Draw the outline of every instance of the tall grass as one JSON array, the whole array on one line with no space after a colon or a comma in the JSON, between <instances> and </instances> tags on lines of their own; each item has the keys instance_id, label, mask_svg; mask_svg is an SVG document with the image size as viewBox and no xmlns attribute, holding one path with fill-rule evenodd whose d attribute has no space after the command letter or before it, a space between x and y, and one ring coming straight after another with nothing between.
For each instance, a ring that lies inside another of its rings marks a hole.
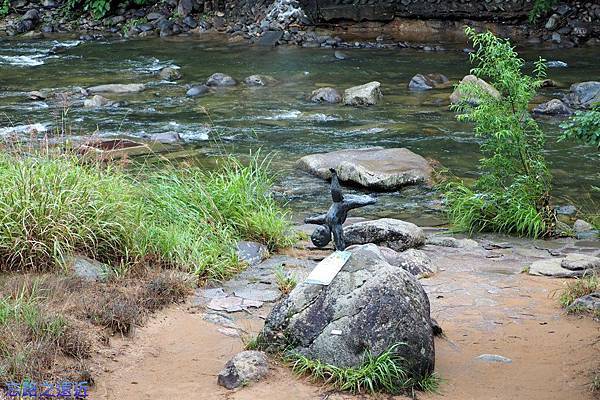
<instances>
[{"instance_id":1,"label":"tall grass","mask_svg":"<svg viewBox=\"0 0 600 400\"><path fill-rule=\"evenodd\" d=\"M70 255L80 253L110 264L131 266L139 263L154 262L191 271L200 276L219 279L226 277L240 267L235 251L235 242L240 239L256 240L266 244L272 249L293 243L287 231L288 223L285 212L270 196L271 179L267 171L268 164L255 158L246 166L233 159L226 159L217 171L207 172L197 168L181 170L170 167L148 173L147 177L134 176L119 168L82 164L78 159L68 156L28 156L0 154L0 270L18 270L41 271L65 267Z\"/></svg>"}]
</instances>

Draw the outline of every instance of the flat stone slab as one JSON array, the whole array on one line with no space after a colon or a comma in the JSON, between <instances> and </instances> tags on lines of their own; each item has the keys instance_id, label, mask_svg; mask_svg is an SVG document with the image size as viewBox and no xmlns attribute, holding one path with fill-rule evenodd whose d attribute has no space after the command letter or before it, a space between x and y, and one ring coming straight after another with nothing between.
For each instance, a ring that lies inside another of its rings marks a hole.
<instances>
[{"instance_id":1,"label":"flat stone slab","mask_svg":"<svg viewBox=\"0 0 600 400\"><path fill-rule=\"evenodd\" d=\"M104 85L92 86L87 89L90 94L105 93L125 94L130 93L136 93L144 91L146 88L144 84L106 84Z\"/></svg>"},{"instance_id":2,"label":"flat stone slab","mask_svg":"<svg viewBox=\"0 0 600 400\"><path fill-rule=\"evenodd\" d=\"M570 253L564 258L561 263L561 267L571 270L576 271L583 271L591 269L600 269L600 258L589 255L583 254L578 254Z\"/></svg>"},{"instance_id":3,"label":"flat stone slab","mask_svg":"<svg viewBox=\"0 0 600 400\"><path fill-rule=\"evenodd\" d=\"M254 300L249 300L234 296L231 296L223 298L215 298L210 301L207 306L210 309L217 311L235 312L240 311L246 310L249 308L260 308L263 304L263 302Z\"/></svg>"},{"instance_id":4,"label":"flat stone slab","mask_svg":"<svg viewBox=\"0 0 600 400\"><path fill-rule=\"evenodd\" d=\"M237 244L237 254L239 259L251 265L255 265L259 263L267 257L269 253L267 247L264 245L256 242L246 241L239 241Z\"/></svg>"},{"instance_id":5,"label":"flat stone slab","mask_svg":"<svg viewBox=\"0 0 600 400\"><path fill-rule=\"evenodd\" d=\"M265 302L271 302L275 301L281 297L281 293L279 290L259 289L250 288L243 288L234 290L235 296L240 297L244 299Z\"/></svg>"},{"instance_id":6,"label":"flat stone slab","mask_svg":"<svg viewBox=\"0 0 600 400\"><path fill-rule=\"evenodd\" d=\"M301 158L298 162L299 168L323 179L331 179L330 167L336 169L340 181L354 183L374 190L394 190L404 186L425 183L431 180L432 168L428 161L421 156L405 148L396 148L386 149L379 147L372 147L368 148L343 150L326 153L308 155Z\"/></svg>"},{"instance_id":7,"label":"flat stone slab","mask_svg":"<svg viewBox=\"0 0 600 400\"><path fill-rule=\"evenodd\" d=\"M583 271L575 271L561 267L562 259L558 258L535 261L529 268L528 272L530 275L547 276L561 278L566 278L579 277L583 275Z\"/></svg>"}]
</instances>

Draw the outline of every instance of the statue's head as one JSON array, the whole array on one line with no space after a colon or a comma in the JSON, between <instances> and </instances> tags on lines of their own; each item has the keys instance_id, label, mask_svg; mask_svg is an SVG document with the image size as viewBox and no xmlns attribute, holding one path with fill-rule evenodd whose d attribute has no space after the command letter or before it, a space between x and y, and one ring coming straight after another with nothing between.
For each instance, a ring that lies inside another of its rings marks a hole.
<instances>
[{"instance_id":1,"label":"statue's head","mask_svg":"<svg viewBox=\"0 0 600 400\"><path fill-rule=\"evenodd\" d=\"M326 246L331 240L331 231L329 227L325 225L319 225L313 232L311 236L311 240L313 244L317 247L321 248Z\"/></svg>"}]
</instances>

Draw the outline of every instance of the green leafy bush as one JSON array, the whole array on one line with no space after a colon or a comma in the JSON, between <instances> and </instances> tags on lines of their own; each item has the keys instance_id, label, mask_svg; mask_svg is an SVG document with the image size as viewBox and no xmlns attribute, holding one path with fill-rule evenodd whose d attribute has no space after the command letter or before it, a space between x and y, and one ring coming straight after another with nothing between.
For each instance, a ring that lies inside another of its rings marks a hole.
<instances>
[{"instance_id":1,"label":"green leafy bush","mask_svg":"<svg viewBox=\"0 0 600 400\"><path fill-rule=\"evenodd\" d=\"M180 171L170 167L150 173L148 177L136 178L117 168L83 164L71 156L51 156L31 157L0 154L0 270L50 270L63 267L70 255L79 253L113 265L133 265L148 261L185 269L205 278L222 279L241 268L236 253L236 241L242 239L262 241L272 249L293 243L293 239L288 234L289 223L285 213L270 196L271 179L266 170L268 165L255 160L247 167L232 159L226 160L218 171L206 172L196 168Z\"/></svg>"},{"instance_id":2,"label":"green leafy bush","mask_svg":"<svg viewBox=\"0 0 600 400\"><path fill-rule=\"evenodd\" d=\"M158 1L156 0L124 0L126 1L118 0L66 0L65 7L67 11L71 12L78 9L91 13L94 18L99 19L108 14L111 8L121 3L141 5L146 5Z\"/></svg>"},{"instance_id":3,"label":"green leafy bush","mask_svg":"<svg viewBox=\"0 0 600 400\"><path fill-rule=\"evenodd\" d=\"M534 0L533 7L529 14L528 18L530 23L535 23L538 19L549 11L552 7L558 3L558 0Z\"/></svg>"},{"instance_id":4,"label":"green leafy bush","mask_svg":"<svg viewBox=\"0 0 600 400\"><path fill-rule=\"evenodd\" d=\"M465 100L451 107L460 113L458 120L474 123L474 134L483 139L481 150L483 155L479 167L482 175L472 184L467 184L462 181L452 181L445 186L450 219L457 228L471 233L479 231L492 231L539 237L551 232L555 220L548 204L551 179L543 154L545 136L528 111L528 104L535 94L545 76L544 59L536 62L534 76L525 75L522 71L524 64L508 40L497 38L490 32L477 34L472 28L466 28L466 34L473 43L475 50L470 59L476 66L470 72L480 78L485 79L499 91L500 97L495 97L473 84L460 84L459 89L465 98L479 98L478 105L474 106Z\"/></svg>"},{"instance_id":5,"label":"green leafy bush","mask_svg":"<svg viewBox=\"0 0 600 400\"><path fill-rule=\"evenodd\" d=\"M10 9L10 0L1 0L0 3L0 16L6 16L8 13Z\"/></svg>"},{"instance_id":6,"label":"green leafy bush","mask_svg":"<svg viewBox=\"0 0 600 400\"><path fill-rule=\"evenodd\" d=\"M578 111L565 122L559 126L565 131L559 140L564 140L570 138L577 139L585 143L596 146L600 149L600 104L595 104L590 111Z\"/></svg>"}]
</instances>

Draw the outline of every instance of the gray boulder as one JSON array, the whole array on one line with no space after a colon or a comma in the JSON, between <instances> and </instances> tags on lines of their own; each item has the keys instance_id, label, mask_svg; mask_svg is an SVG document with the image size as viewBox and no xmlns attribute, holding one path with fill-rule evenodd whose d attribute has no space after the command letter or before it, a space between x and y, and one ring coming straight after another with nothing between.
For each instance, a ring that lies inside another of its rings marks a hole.
<instances>
[{"instance_id":1,"label":"gray boulder","mask_svg":"<svg viewBox=\"0 0 600 400\"><path fill-rule=\"evenodd\" d=\"M425 158L404 148L398 148L384 149L380 147L373 147L369 148L342 150L325 153L304 156L298 162L299 168L323 179L331 179L330 168L336 169L341 182L349 182L377 190L395 190L404 186L427 183L431 180L432 167Z\"/></svg>"},{"instance_id":2,"label":"gray boulder","mask_svg":"<svg viewBox=\"0 0 600 400\"><path fill-rule=\"evenodd\" d=\"M573 227L574 231L577 233L590 231L594 229L593 225L592 225L586 221L581 219L577 219L574 224Z\"/></svg>"},{"instance_id":3,"label":"gray boulder","mask_svg":"<svg viewBox=\"0 0 600 400\"><path fill-rule=\"evenodd\" d=\"M191 97L195 97L203 95L209 92L209 87L205 85L195 85L193 86L187 90L186 95L186 96Z\"/></svg>"},{"instance_id":4,"label":"gray boulder","mask_svg":"<svg viewBox=\"0 0 600 400\"><path fill-rule=\"evenodd\" d=\"M425 244L426 237L422 229L414 224L401 220L389 218L383 218L376 220L359 222L344 228L344 237L347 245L374 243L378 245L388 247L393 250L398 251L403 251L412 248L419 247Z\"/></svg>"},{"instance_id":5,"label":"gray boulder","mask_svg":"<svg viewBox=\"0 0 600 400\"><path fill-rule=\"evenodd\" d=\"M301 283L282 301L275 306L267 318L260 336L269 351L291 350L307 357L340 367L356 367L362 364L367 350L376 356L399 343L404 343L395 349L405 359L407 371L418 379L432 372L434 368L435 354L429 300L420 283L409 273L388 263L375 244L354 247L349 260L328 286Z\"/></svg>"},{"instance_id":6,"label":"gray boulder","mask_svg":"<svg viewBox=\"0 0 600 400\"><path fill-rule=\"evenodd\" d=\"M98 261L94 260L82 255L77 255L67 258L66 263L67 269L72 270L74 275L86 281L102 281L110 268L109 266Z\"/></svg>"},{"instance_id":7,"label":"gray boulder","mask_svg":"<svg viewBox=\"0 0 600 400\"><path fill-rule=\"evenodd\" d=\"M237 251L238 259L251 265L259 264L263 260L268 257L269 253L268 248L264 245L260 243L248 241L239 241L237 244Z\"/></svg>"},{"instance_id":8,"label":"gray boulder","mask_svg":"<svg viewBox=\"0 0 600 400\"><path fill-rule=\"evenodd\" d=\"M215 73L208 78L206 84L208 86L222 87L226 87L235 86L238 82L230 76L225 74L219 73Z\"/></svg>"},{"instance_id":9,"label":"gray boulder","mask_svg":"<svg viewBox=\"0 0 600 400\"><path fill-rule=\"evenodd\" d=\"M593 312L600 312L600 292L596 292L583 296L575 300L569 307L569 311L576 311L585 310Z\"/></svg>"},{"instance_id":10,"label":"gray boulder","mask_svg":"<svg viewBox=\"0 0 600 400\"><path fill-rule=\"evenodd\" d=\"M168 67L164 67L159 71L159 75L161 79L169 81L178 80L182 78L182 75L179 69L180 68Z\"/></svg>"},{"instance_id":11,"label":"gray boulder","mask_svg":"<svg viewBox=\"0 0 600 400\"><path fill-rule=\"evenodd\" d=\"M187 16L191 13L193 9L194 3L192 0L179 0L179 2L177 6L177 12L181 18L183 18Z\"/></svg>"},{"instance_id":12,"label":"gray boulder","mask_svg":"<svg viewBox=\"0 0 600 400\"><path fill-rule=\"evenodd\" d=\"M108 99L100 95L95 95L90 98L84 100L83 105L84 108L97 108L109 105L113 103Z\"/></svg>"},{"instance_id":13,"label":"gray boulder","mask_svg":"<svg viewBox=\"0 0 600 400\"><path fill-rule=\"evenodd\" d=\"M528 271L529 274L534 275L547 276L561 278L565 278L580 277L595 270L600 270L600 258L588 255L570 253L572 254L567 254L565 258L550 258L537 261L531 264Z\"/></svg>"},{"instance_id":14,"label":"gray boulder","mask_svg":"<svg viewBox=\"0 0 600 400\"><path fill-rule=\"evenodd\" d=\"M234 389L241 386L246 385L254 381L258 381L268 373L268 359L264 352L257 351L242 351L234 356L232 359L227 362L224 368L218 375L218 384L228 389Z\"/></svg>"},{"instance_id":15,"label":"gray boulder","mask_svg":"<svg viewBox=\"0 0 600 400\"><path fill-rule=\"evenodd\" d=\"M486 94L496 98L500 98L500 93L492 86L486 82L482 79L478 78L474 75L467 75L461 80L460 84L470 85L478 90L481 94L479 95L484 95ZM463 89L459 87L451 94L450 99L451 103L455 104L463 102L466 102L473 105L477 105L481 102L479 97L475 95L467 95Z\"/></svg>"},{"instance_id":16,"label":"gray boulder","mask_svg":"<svg viewBox=\"0 0 600 400\"><path fill-rule=\"evenodd\" d=\"M244 79L244 83L248 86L257 87L262 86L266 86L274 84L276 81L273 77L265 75L260 75L257 74L249 76L248 77Z\"/></svg>"},{"instance_id":17,"label":"gray boulder","mask_svg":"<svg viewBox=\"0 0 600 400\"><path fill-rule=\"evenodd\" d=\"M400 253L386 247L380 247L380 251L384 256L387 262L391 265L399 267L410 273L419 279L429 277L438 271L437 267L432 262L429 256L424 251L413 249L409 249Z\"/></svg>"},{"instance_id":18,"label":"gray boulder","mask_svg":"<svg viewBox=\"0 0 600 400\"><path fill-rule=\"evenodd\" d=\"M584 109L590 108L592 104L600 102L600 81L588 81L571 85L570 89L570 93L565 96L565 102L573 108Z\"/></svg>"},{"instance_id":19,"label":"gray boulder","mask_svg":"<svg viewBox=\"0 0 600 400\"><path fill-rule=\"evenodd\" d=\"M424 74L418 74L412 77L408 85L408 88L413 91L419 91L430 90L436 88L448 88L451 84L446 76L442 74L437 73L422 75Z\"/></svg>"},{"instance_id":20,"label":"gray boulder","mask_svg":"<svg viewBox=\"0 0 600 400\"><path fill-rule=\"evenodd\" d=\"M90 94L105 93L126 94L129 93L135 93L140 92L145 90L145 84L104 84L106 85L101 85L90 87L87 90Z\"/></svg>"},{"instance_id":21,"label":"gray boulder","mask_svg":"<svg viewBox=\"0 0 600 400\"><path fill-rule=\"evenodd\" d=\"M380 89L381 83L374 81L362 85L349 88L345 90L344 97L344 104L352 106L365 106L374 105L378 103L382 97L382 94Z\"/></svg>"},{"instance_id":22,"label":"gray boulder","mask_svg":"<svg viewBox=\"0 0 600 400\"><path fill-rule=\"evenodd\" d=\"M310 101L317 103L329 103L333 104L341 102L342 98L339 92L335 89L331 87L323 87L315 90L311 93L310 97Z\"/></svg>"},{"instance_id":23,"label":"gray boulder","mask_svg":"<svg viewBox=\"0 0 600 400\"><path fill-rule=\"evenodd\" d=\"M573 113L571 109L559 99L553 99L549 101L539 105L533 109L533 113L537 114L548 115L570 115Z\"/></svg>"},{"instance_id":24,"label":"gray boulder","mask_svg":"<svg viewBox=\"0 0 600 400\"><path fill-rule=\"evenodd\" d=\"M177 132L163 132L165 133L160 133L149 136L151 141L163 144L173 144L181 142L182 140L180 136Z\"/></svg>"},{"instance_id":25,"label":"gray boulder","mask_svg":"<svg viewBox=\"0 0 600 400\"><path fill-rule=\"evenodd\" d=\"M571 253L566 256L561 262L561 267L574 271L584 271L596 269L600 269L600 258L593 256L585 254L579 254Z\"/></svg>"}]
</instances>

